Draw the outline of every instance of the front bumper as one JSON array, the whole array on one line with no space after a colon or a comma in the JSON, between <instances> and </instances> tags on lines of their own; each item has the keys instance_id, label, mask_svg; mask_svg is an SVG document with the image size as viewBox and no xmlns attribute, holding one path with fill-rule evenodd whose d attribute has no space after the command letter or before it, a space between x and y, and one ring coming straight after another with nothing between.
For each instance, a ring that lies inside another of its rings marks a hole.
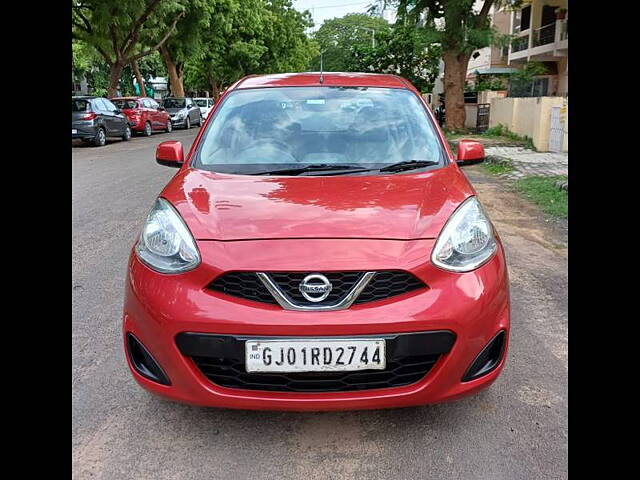
<instances>
[{"instance_id":1,"label":"front bumper","mask_svg":"<svg viewBox=\"0 0 640 480\"><path fill-rule=\"evenodd\" d=\"M382 240L280 240L274 241L226 242L204 241L197 244L204 262L193 271L179 275L163 275L154 272L139 261L133 251L130 258L124 305L123 334L131 333L140 340L170 379L171 385L162 385L137 374L127 357L134 378L146 389L173 400L203 406L248 409L284 410L336 410L382 408L429 404L462 398L489 386L500 374L506 355L510 322L508 278L502 246L491 260L475 271L461 274L442 271L429 263L429 256L435 240L398 241ZM274 337L289 336L309 337L383 335L447 330L455 335L455 341L448 352L442 355L423 378L409 385L358 391L312 393L264 391L222 387L211 382L196 365L192 358L181 353L175 337L185 332L225 335ZM234 270L258 271L265 270L331 271L342 270L382 270L390 268L409 271L429 285L427 289L334 312L308 312L286 311L278 306L245 300L210 291L205 286L222 272ZM497 367L482 377L466 382L462 378L483 348L503 329L506 333L504 351ZM216 259L215 266L207 263L207 259ZM314 255L296 253L313 251Z\"/></svg>"},{"instance_id":2,"label":"front bumper","mask_svg":"<svg viewBox=\"0 0 640 480\"><path fill-rule=\"evenodd\" d=\"M185 127L186 117L181 118L173 117L169 117L171 118L171 122L173 127Z\"/></svg>"}]
</instances>

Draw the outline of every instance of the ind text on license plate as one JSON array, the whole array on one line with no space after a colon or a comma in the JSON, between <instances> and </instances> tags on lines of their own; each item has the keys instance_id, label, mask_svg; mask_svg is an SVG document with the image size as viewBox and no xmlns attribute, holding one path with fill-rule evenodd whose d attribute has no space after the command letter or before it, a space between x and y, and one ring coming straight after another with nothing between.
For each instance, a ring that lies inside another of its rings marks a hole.
<instances>
[{"instance_id":1,"label":"ind text on license plate","mask_svg":"<svg viewBox=\"0 0 640 480\"><path fill-rule=\"evenodd\" d=\"M245 363L247 372L306 372L329 371L347 371L371 369L386 369L385 339L339 339L334 340L320 339L300 340L296 339L286 340L253 340L245 342Z\"/></svg>"}]
</instances>

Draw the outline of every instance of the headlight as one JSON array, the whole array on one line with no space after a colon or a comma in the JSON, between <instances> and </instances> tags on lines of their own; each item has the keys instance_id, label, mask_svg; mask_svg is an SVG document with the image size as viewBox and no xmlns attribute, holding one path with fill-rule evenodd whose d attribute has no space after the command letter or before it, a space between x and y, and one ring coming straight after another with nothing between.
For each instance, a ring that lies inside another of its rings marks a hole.
<instances>
[{"instance_id":1,"label":"headlight","mask_svg":"<svg viewBox=\"0 0 640 480\"><path fill-rule=\"evenodd\" d=\"M163 273L179 273L194 269L200 262L200 256L193 237L181 217L168 201L158 198L148 216L135 250L140 260L154 270Z\"/></svg>"},{"instance_id":2,"label":"headlight","mask_svg":"<svg viewBox=\"0 0 640 480\"><path fill-rule=\"evenodd\" d=\"M185 112L183 111L179 111L176 116L180 119L185 117Z\"/></svg>"},{"instance_id":3,"label":"headlight","mask_svg":"<svg viewBox=\"0 0 640 480\"><path fill-rule=\"evenodd\" d=\"M457 272L465 272L473 270L487 261L497 251L497 244L494 237L493 228L476 197L471 197L464 202L459 207L450 217L440 234L434 248L431 259L435 265L446 270Z\"/></svg>"}]
</instances>

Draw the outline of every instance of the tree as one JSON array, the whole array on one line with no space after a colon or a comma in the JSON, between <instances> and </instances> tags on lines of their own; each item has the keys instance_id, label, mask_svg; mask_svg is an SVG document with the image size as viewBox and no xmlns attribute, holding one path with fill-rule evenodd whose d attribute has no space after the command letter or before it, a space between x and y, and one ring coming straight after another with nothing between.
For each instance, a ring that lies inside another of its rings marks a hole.
<instances>
[{"instance_id":1,"label":"tree","mask_svg":"<svg viewBox=\"0 0 640 480\"><path fill-rule=\"evenodd\" d=\"M265 25L261 42L267 49L261 57L259 69L256 73L275 73L304 71L312 58L319 53L317 43L309 38L305 33L306 29L314 26L309 11L300 12L292 7L292 0L266 0L266 12Z\"/></svg>"},{"instance_id":2,"label":"tree","mask_svg":"<svg viewBox=\"0 0 640 480\"><path fill-rule=\"evenodd\" d=\"M315 43L306 37L304 30L311 24L308 14L298 12L292 8L290 0L218 0L213 15L214 19L202 37L202 47L199 52L185 61L184 82L189 88L197 90L211 90L216 99L223 89L243 76L254 73L274 73L304 70L309 61L318 51Z\"/></svg>"},{"instance_id":3,"label":"tree","mask_svg":"<svg viewBox=\"0 0 640 480\"><path fill-rule=\"evenodd\" d=\"M199 52L186 60L184 73L185 83L191 90L211 90L216 99L223 88L248 73L254 73L260 68L260 60L267 50L262 41L266 19L265 4L263 0L224 0L217 3L214 13L215 19L204 33L202 39L202 47Z\"/></svg>"},{"instance_id":4,"label":"tree","mask_svg":"<svg viewBox=\"0 0 640 480\"><path fill-rule=\"evenodd\" d=\"M522 0L481 0L479 11L474 8L475 0L392 0L388 3L395 3L398 7L398 22L437 32L438 40L441 45L444 64L444 80L446 116L446 126L450 129L464 129L465 118L464 99L464 89L468 64L472 51L494 44L501 44L507 40L492 28L489 16L492 7L497 8L508 5L516 6ZM437 20L443 20L443 24L439 26Z\"/></svg>"},{"instance_id":5,"label":"tree","mask_svg":"<svg viewBox=\"0 0 640 480\"><path fill-rule=\"evenodd\" d=\"M174 32L176 23L184 14L184 0L72 0L72 38L90 45L102 56L109 68L109 85L106 96L115 96L123 69L132 63L158 50ZM150 24L155 25L153 29L148 28ZM158 33L160 27L162 33Z\"/></svg>"},{"instance_id":6,"label":"tree","mask_svg":"<svg viewBox=\"0 0 640 480\"><path fill-rule=\"evenodd\" d=\"M209 29L213 27L212 23L222 20L213 16L218 7L228 4L230 0L184 0L185 4L184 14L176 24L176 32L161 46L159 50L167 69L170 87L172 95L179 97L185 96L184 89L184 74L185 62L190 58L196 58L200 56L204 45L204 40ZM237 3L242 0L232 0Z\"/></svg>"},{"instance_id":7,"label":"tree","mask_svg":"<svg viewBox=\"0 0 640 480\"><path fill-rule=\"evenodd\" d=\"M397 25L391 29L384 30L376 35L376 47L364 46L354 46L355 70L395 74L399 75L407 79L422 93L432 92L439 70L439 61L441 57L441 47L433 41L435 37L432 31L411 26Z\"/></svg>"},{"instance_id":8,"label":"tree","mask_svg":"<svg viewBox=\"0 0 640 480\"><path fill-rule=\"evenodd\" d=\"M325 21L313 37L318 44L320 51L323 51L323 67L324 71L342 72L357 71L360 67L361 63L354 55L356 49L365 49L372 46L372 38L378 42L377 36L384 35L390 31L390 24L382 18L365 14L350 14L343 17ZM309 70L319 70L319 55L312 59Z\"/></svg>"}]
</instances>

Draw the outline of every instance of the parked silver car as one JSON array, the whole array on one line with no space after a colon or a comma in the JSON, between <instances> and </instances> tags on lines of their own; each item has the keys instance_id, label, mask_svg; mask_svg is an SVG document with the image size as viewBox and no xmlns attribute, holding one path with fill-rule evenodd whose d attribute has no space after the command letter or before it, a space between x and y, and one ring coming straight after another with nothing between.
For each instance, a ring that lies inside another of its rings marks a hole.
<instances>
[{"instance_id":1,"label":"parked silver car","mask_svg":"<svg viewBox=\"0 0 640 480\"><path fill-rule=\"evenodd\" d=\"M170 116L173 127L182 127L188 130L193 125L202 126L203 117L200 110L191 97L168 97L162 100L162 104Z\"/></svg>"}]
</instances>

